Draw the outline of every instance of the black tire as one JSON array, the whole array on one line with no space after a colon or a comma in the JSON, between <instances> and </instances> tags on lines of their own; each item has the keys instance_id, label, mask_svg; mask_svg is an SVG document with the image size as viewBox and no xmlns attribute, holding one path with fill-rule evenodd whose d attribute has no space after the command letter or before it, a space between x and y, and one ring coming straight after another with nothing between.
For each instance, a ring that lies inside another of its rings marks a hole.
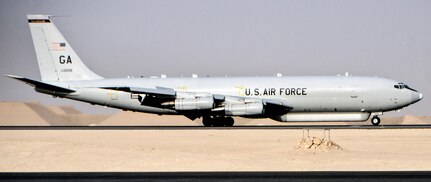
<instances>
[{"instance_id":1,"label":"black tire","mask_svg":"<svg viewBox=\"0 0 431 182\"><path fill-rule=\"evenodd\" d=\"M217 127L221 127L225 125L225 119L224 117L216 116L218 117L214 117L213 120L214 124L213 122L213 126Z\"/></svg>"},{"instance_id":2,"label":"black tire","mask_svg":"<svg viewBox=\"0 0 431 182\"><path fill-rule=\"evenodd\" d=\"M209 127L213 126L214 123L212 118L210 117L203 117L202 123L205 127Z\"/></svg>"},{"instance_id":3,"label":"black tire","mask_svg":"<svg viewBox=\"0 0 431 182\"><path fill-rule=\"evenodd\" d=\"M231 117L226 117L225 120L225 126L230 127L234 125L234 119Z\"/></svg>"},{"instance_id":4,"label":"black tire","mask_svg":"<svg viewBox=\"0 0 431 182\"><path fill-rule=\"evenodd\" d=\"M372 125L377 126L380 124L380 118L376 116L372 118L371 121Z\"/></svg>"}]
</instances>

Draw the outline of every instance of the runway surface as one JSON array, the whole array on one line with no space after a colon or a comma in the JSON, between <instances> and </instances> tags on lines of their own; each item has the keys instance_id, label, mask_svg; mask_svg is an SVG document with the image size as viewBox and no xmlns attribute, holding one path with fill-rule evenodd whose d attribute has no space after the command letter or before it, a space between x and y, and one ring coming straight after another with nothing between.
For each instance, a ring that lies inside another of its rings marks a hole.
<instances>
[{"instance_id":1,"label":"runway surface","mask_svg":"<svg viewBox=\"0 0 431 182\"><path fill-rule=\"evenodd\" d=\"M317 172L117 172L76 172L72 173L64 172L42 173L0 173L0 179L7 181L50 181L54 180L83 181L121 181L126 180L165 181L170 180L193 181L251 181L272 181L276 180L303 181L366 181L374 180L387 181L429 181L431 178L431 173L427 171L388 171L366 172L322 172Z\"/></svg>"},{"instance_id":2,"label":"runway surface","mask_svg":"<svg viewBox=\"0 0 431 182\"><path fill-rule=\"evenodd\" d=\"M259 130L271 130L300 129L374 129L422 129L431 128L431 125L427 124L420 124L416 125L383 125L379 126L365 125L283 125L261 126L244 126L222 127L215 127L193 126L0 126L0 130L248 130L252 129Z\"/></svg>"}]
</instances>

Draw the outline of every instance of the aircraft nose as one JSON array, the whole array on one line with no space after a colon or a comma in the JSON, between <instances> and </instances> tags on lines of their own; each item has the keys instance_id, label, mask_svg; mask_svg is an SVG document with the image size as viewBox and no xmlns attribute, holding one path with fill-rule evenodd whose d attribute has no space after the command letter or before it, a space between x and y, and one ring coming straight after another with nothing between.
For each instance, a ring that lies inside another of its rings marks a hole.
<instances>
[{"instance_id":1,"label":"aircraft nose","mask_svg":"<svg viewBox=\"0 0 431 182\"><path fill-rule=\"evenodd\" d=\"M412 102L414 103L419 101L422 100L423 96L423 94L419 92L413 92L412 95Z\"/></svg>"}]
</instances>

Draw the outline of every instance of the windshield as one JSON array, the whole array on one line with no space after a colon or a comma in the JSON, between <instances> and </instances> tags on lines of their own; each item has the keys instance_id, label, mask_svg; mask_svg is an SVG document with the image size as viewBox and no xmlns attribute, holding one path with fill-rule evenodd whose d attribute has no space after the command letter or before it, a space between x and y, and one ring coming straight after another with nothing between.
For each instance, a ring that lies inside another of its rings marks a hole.
<instances>
[{"instance_id":1,"label":"windshield","mask_svg":"<svg viewBox=\"0 0 431 182\"><path fill-rule=\"evenodd\" d=\"M407 89L411 90L415 92L419 92L418 91L412 88L407 85L402 83L401 81L400 83L399 83L395 85L394 84L394 88L399 89Z\"/></svg>"}]
</instances>

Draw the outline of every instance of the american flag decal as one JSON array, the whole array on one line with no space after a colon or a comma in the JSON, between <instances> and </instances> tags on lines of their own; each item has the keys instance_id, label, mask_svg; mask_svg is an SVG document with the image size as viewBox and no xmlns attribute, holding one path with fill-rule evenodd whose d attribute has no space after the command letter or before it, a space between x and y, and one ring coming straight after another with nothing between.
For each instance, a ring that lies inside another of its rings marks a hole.
<instances>
[{"instance_id":1,"label":"american flag decal","mask_svg":"<svg viewBox=\"0 0 431 182\"><path fill-rule=\"evenodd\" d=\"M65 51L66 43L54 42L56 43L52 43L52 51Z\"/></svg>"}]
</instances>

